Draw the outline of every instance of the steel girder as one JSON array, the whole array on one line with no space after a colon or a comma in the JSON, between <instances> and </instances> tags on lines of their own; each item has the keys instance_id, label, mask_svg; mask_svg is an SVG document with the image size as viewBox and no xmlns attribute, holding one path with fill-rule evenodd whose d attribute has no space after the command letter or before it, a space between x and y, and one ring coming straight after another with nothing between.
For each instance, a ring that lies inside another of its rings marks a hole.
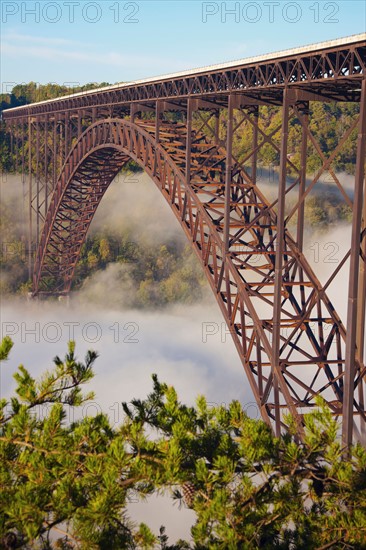
<instances>
[{"instance_id":1,"label":"steel girder","mask_svg":"<svg viewBox=\"0 0 366 550\"><path fill-rule=\"evenodd\" d=\"M324 99L351 101L359 101L359 81L366 72L366 45L365 34L354 39L350 37L349 42L338 44L323 44L308 51L278 52L261 60L250 60L222 66L203 69L176 75L169 75L149 80L118 85L95 91L81 93L53 100L36 103L4 112L4 119L9 120L22 117L71 112L82 109L89 109L93 107L109 109L114 106L129 106L131 102L141 103L154 102L158 100L179 102L188 98L201 98L216 100L230 92L252 94L253 98L277 102L281 100L284 87L294 87L313 94L317 94Z\"/></svg>"},{"instance_id":2,"label":"steel girder","mask_svg":"<svg viewBox=\"0 0 366 550\"><path fill-rule=\"evenodd\" d=\"M291 411L302 434L302 414L315 405L317 396L322 396L337 417L343 414L346 373L346 330L321 284L303 254L300 235L303 230L301 215L305 191L300 192L297 207L299 214L297 239L290 235L285 218L286 172L287 165L286 136L290 107L289 96L285 96L283 110L280 178L278 200L269 202L256 184L254 174L249 175L243 166L232 156L233 110L235 102L233 95L229 105L226 143L213 131L213 141L202 130L210 128L204 117L200 129L192 130L192 104L188 103L185 124L138 120L138 124L124 119L103 119L89 126L74 144L65 162L50 203L40 241L34 272L34 292L69 292L76 263L90 223L104 193L123 164L130 158L140 164L161 190L198 255L232 336L262 416L267 422L273 422L277 433L286 428L284 412ZM351 419L359 417L358 429L365 421L363 394L364 384L364 365L359 359L353 371ZM255 141L262 130L257 126L255 111L243 114L255 127L252 156L259 149ZM303 124L303 136L307 135L306 114L297 112ZM301 189L304 173L297 178Z\"/></svg>"}]
</instances>

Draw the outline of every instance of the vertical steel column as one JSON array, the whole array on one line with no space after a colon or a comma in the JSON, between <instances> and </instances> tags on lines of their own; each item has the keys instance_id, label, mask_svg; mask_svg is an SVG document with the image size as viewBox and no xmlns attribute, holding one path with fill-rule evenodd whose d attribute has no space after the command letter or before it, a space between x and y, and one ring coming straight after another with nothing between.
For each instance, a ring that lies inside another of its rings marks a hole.
<instances>
[{"instance_id":1,"label":"vertical steel column","mask_svg":"<svg viewBox=\"0 0 366 550\"><path fill-rule=\"evenodd\" d=\"M364 78L362 85L360 108L359 130L358 135L353 212L349 283L348 300L345 366L343 408L342 439L343 445L348 448L352 443L353 435L353 410L356 363L357 321L365 318L365 313L361 311L364 306L362 302L362 296L358 298L359 281L362 277L360 262L361 228L363 204L366 148L366 79ZM358 344L363 347L363 341ZM360 331L359 338L363 337Z\"/></svg>"},{"instance_id":2,"label":"vertical steel column","mask_svg":"<svg viewBox=\"0 0 366 550\"><path fill-rule=\"evenodd\" d=\"M130 106L130 119L131 123L135 123L136 107L134 103L131 103Z\"/></svg>"},{"instance_id":3,"label":"vertical steel column","mask_svg":"<svg viewBox=\"0 0 366 550\"><path fill-rule=\"evenodd\" d=\"M259 106L255 106L252 111L254 119L253 131L252 140L252 147L253 151L251 163L251 179L253 184L257 184L257 167L258 153L257 149L258 145L258 132L259 110ZM256 331L256 348L257 358L258 380L258 389L261 401L263 397L263 376L261 356L260 336L259 331Z\"/></svg>"},{"instance_id":4,"label":"vertical steel column","mask_svg":"<svg viewBox=\"0 0 366 550\"><path fill-rule=\"evenodd\" d=\"M193 104L192 99L188 98L187 101L187 118L186 122L187 128L186 142L185 163L185 171L186 181L187 185L190 185L191 175L191 160L192 138L192 126L193 108ZM185 192L184 198L181 219L183 220L185 219L187 203L187 195Z\"/></svg>"},{"instance_id":5,"label":"vertical steel column","mask_svg":"<svg viewBox=\"0 0 366 550\"><path fill-rule=\"evenodd\" d=\"M32 220L32 121L30 115L28 118L28 189L29 195L28 199L29 203L28 222L28 271L29 279L32 279L32 235L33 231Z\"/></svg>"},{"instance_id":6,"label":"vertical steel column","mask_svg":"<svg viewBox=\"0 0 366 550\"><path fill-rule=\"evenodd\" d=\"M359 274L358 295L358 299L359 305L358 309L356 335L356 359L361 367L362 369L365 365L365 355L364 351L365 341L366 304L366 188L364 188L362 221L361 228L361 233L362 237L360 250L361 252L361 257ZM365 399L366 379L365 377L358 383L358 393L359 403L362 410L365 410ZM362 439L362 443L366 445L366 422L360 416L360 431Z\"/></svg>"},{"instance_id":7,"label":"vertical steel column","mask_svg":"<svg viewBox=\"0 0 366 550\"><path fill-rule=\"evenodd\" d=\"M278 207L277 216L275 263L274 296L273 319L273 330L272 351L271 364L273 375L274 398L275 404L275 432L278 437L280 434L280 416L281 412L279 400L279 388L278 375L280 367L280 345L282 289L282 278L284 247L285 225L285 196L286 186L287 164L288 131L289 113L289 92L286 86L283 93L282 117L281 138L280 167L278 197Z\"/></svg>"},{"instance_id":8,"label":"vertical steel column","mask_svg":"<svg viewBox=\"0 0 366 550\"><path fill-rule=\"evenodd\" d=\"M63 163L64 157L64 152L65 148L64 143L64 125L63 121L62 114L56 116L58 116L58 130L59 128L58 135L58 146L59 162L58 171L60 171Z\"/></svg>"},{"instance_id":9,"label":"vertical steel column","mask_svg":"<svg viewBox=\"0 0 366 550\"><path fill-rule=\"evenodd\" d=\"M361 258L359 274L358 297L359 306L358 309L356 336L356 358L358 361L361 368L365 366L365 358L364 354L365 338L366 305L366 190L364 187L363 210L361 232L362 236L361 247ZM365 410L365 391L366 381L365 377L359 382L358 389L359 403L362 410ZM360 433L361 431L362 442L365 446L366 440L366 423L361 417Z\"/></svg>"},{"instance_id":10,"label":"vertical steel column","mask_svg":"<svg viewBox=\"0 0 366 550\"><path fill-rule=\"evenodd\" d=\"M215 145L218 146L220 145L220 136L219 138L220 130L220 109L217 109L215 112Z\"/></svg>"},{"instance_id":11,"label":"vertical steel column","mask_svg":"<svg viewBox=\"0 0 366 550\"><path fill-rule=\"evenodd\" d=\"M254 185L257 181L257 161L258 153L257 149L258 145L258 127L259 111L259 107L255 105L253 112L254 121L252 141L252 146L253 150L251 168L251 178Z\"/></svg>"},{"instance_id":12,"label":"vertical steel column","mask_svg":"<svg viewBox=\"0 0 366 550\"><path fill-rule=\"evenodd\" d=\"M225 199L224 222L224 234L223 238L224 248L224 254L228 253L230 242L230 222L231 200L231 190L232 168L232 154L233 132L233 118L234 96L235 95L231 94L228 97L228 110L227 127L226 150L225 184Z\"/></svg>"},{"instance_id":13,"label":"vertical steel column","mask_svg":"<svg viewBox=\"0 0 366 550\"><path fill-rule=\"evenodd\" d=\"M135 111L136 113L135 105L136 104L132 103L130 105L130 121L133 125L135 122ZM129 144L129 151L132 152L133 150L133 135L134 133L132 129L131 130L129 136L130 143Z\"/></svg>"},{"instance_id":14,"label":"vertical steel column","mask_svg":"<svg viewBox=\"0 0 366 550\"><path fill-rule=\"evenodd\" d=\"M303 250L304 226L305 210L305 200L303 200L306 187L307 154L307 130L309 119L309 109L308 104L302 107L302 125L301 145L300 160L299 203L298 209L297 232L297 243L299 251L302 252Z\"/></svg>"},{"instance_id":15,"label":"vertical steel column","mask_svg":"<svg viewBox=\"0 0 366 550\"><path fill-rule=\"evenodd\" d=\"M57 180L57 124L56 115L54 115L53 126L53 155L52 162L53 166L52 169L53 189L55 189Z\"/></svg>"},{"instance_id":16,"label":"vertical steel column","mask_svg":"<svg viewBox=\"0 0 366 550\"><path fill-rule=\"evenodd\" d=\"M232 311L230 276L225 256L229 254L230 242L230 224L231 202L232 167L232 160L233 128L233 121L234 95L231 93L228 98L228 114L227 127L226 150L225 175L225 190L224 213L223 257L225 264L225 276L226 300L229 318L231 319ZM232 328L229 325L229 330Z\"/></svg>"},{"instance_id":17,"label":"vertical steel column","mask_svg":"<svg viewBox=\"0 0 366 550\"><path fill-rule=\"evenodd\" d=\"M82 115L80 110L78 110L77 117L77 126L78 138L79 138L82 132Z\"/></svg>"},{"instance_id":18,"label":"vertical steel column","mask_svg":"<svg viewBox=\"0 0 366 550\"><path fill-rule=\"evenodd\" d=\"M36 125L36 250L38 247L40 227L40 165L40 124L37 118ZM33 202L33 196L32 199Z\"/></svg>"},{"instance_id":19,"label":"vertical steel column","mask_svg":"<svg viewBox=\"0 0 366 550\"><path fill-rule=\"evenodd\" d=\"M19 145L19 121L17 120L16 126L16 130L15 151L15 156L16 154L15 163L15 172L18 173L18 167L19 157L18 153Z\"/></svg>"},{"instance_id":20,"label":"vertical steel column","mask_svg":"<svg viewBox=\"0 0 366 550\"><path fill-rule=\"evenodd\" d=\"M22 156L22 172L24 175L25 171L25 159L24 142L24 138L26 131L26 120L22 118L22 124L21 139L22 149L22 153L21 158Z\"/></svg>"},{"instance_id":21,"label":"vertical steel column","mask_svg":"<svg viewBox=\"0 0 366 550\"><path fill-rule=\"evenodd\" d=\"M155 110L155 139L156 143L160 143L160 131L161 117L162 107L161 102L157 101L156 103Z\"/></svg>"},{"instance_id":22,"label":"vertical steel column","mask_svg":"<svg viewBox=\"0 0 366 550\"><path fill-rule=\"evenodd\" d=\"M65 132L64 135L64 161L65 159L65 162L69 152L69 115L68 111L65 112L64 123Z\"/></svg>"},{"instance_id":23,"label":"vertical steel column","mask_svg":"<svg viewBox=\"0 0 366 550\"><path fill-rule=\"evenodd\" d=\"M14 169L14 134L14 125L13 123L10 127L10 144L11 162L11 168Z\"/></svg>"},{"instance_id":24,"label":"vertical steel column","mask_svg":"<svg viewBox=\"0 0 366 550\"><path fill-rule=\"evenodd\" d=\"M48 172L49 174L48 167L48 126L49 128L48 121L48 116L46 113L45 118L44 141L44 163L45 193L44 214L44 218L46 218L48 207Z\"/></svg>"},{"instance_id":25,"label":"vertical steel column","mask_svg":"<svg viewBox=\"0 0 366 550\"><path fill-rule=\"evenodd\" d=\"M22 151L21 155L22 167L22 181L23 203L23 208L24 216L26 219L26 196L25 175L25 154L24 137L27 129L26 126L26 119L21 118L21 122L22 126L21 135L21 143Z\"/></svg>"},{"instance_id":26,"label":"vertical steel column","mask_svg":"<svg viewBox=\"0 0 366 550\"><path fill-rule=\"evenodd\" d=\"M192 99L189 98L187 101L187 127L186 150L186 181L188 186L190 184L191 174L191 159L192 137L192 126L193 106Z\"/></svg>"}]
</instances>

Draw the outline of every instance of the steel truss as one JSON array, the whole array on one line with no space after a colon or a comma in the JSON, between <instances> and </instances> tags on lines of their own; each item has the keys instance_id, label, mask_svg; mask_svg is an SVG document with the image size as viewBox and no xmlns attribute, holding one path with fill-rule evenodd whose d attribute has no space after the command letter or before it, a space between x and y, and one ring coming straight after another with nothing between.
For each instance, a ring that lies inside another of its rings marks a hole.
<instances>
[{"instance_id":1,"label":"steel truss","mask_svg":"<svg viewBox=\"0 0 366 550\"><path fill-rule=\"evenodd\" d=\"M284 71L283 62L272 62L278 68L255 68L262 73L261 85L267 89L260 96L236 91L231 79L233 90L207 94L200 88L201 97L184 97L177 83L175 101L155 100L156 82L146 102L80 105L81 98L64 100L76 109L59 112L60 102L47 103L47 111L31 106L12 111L8 121L17 170L28 173L30 244L36 242L37 254L34 263L30 252L29 259L34 294L68 293L88 228L107 188L125 163L131 158L148 173L170 205L199 258L230 331L258 406L265 421L272 424L277 434L287 429L286 411L292 413L301 436L303 429L303 414L315 406L317 397L323 397L335 415L342 418L344 445L350 445L354 433L358 439L365 439L365 382L364 341L366 282L366 203L365 178L366 126L366 84L363 53L366 45L351 45L352 53L329 52L309 61L302 58L286 64L288 81L279 79L278 71ZM346 205L353 209L352 236L349 250L326 281L320 281L304 254L305 210L306 203L325 172L330 175ZM328 158L311 132L309 101L350 100L360 101L361 109ZM348 194L331 165L355 129L358 134L354 196ZM265 146L276 152L280 160L276 198L269 198L258 176L258 155ZM329 289L336 280L344 280L347 261L349 265L348 313L344 324L329 297ZM239 159L235 157L233 145L243 123L250 128L252 143ZM298 124L300 166L299 170L288 154L289 124ZM281 120L277 128L266 130L261 113L269 105L281 109ZM321 166L311 181L307 180L307 154L311 146L321 159ZM333 62L333 73L342 76L339 88L324 75ZM309 84L310 75L322 68L314 89ZM296 78L306 80L306 88L290 86ZM248 75L251 67L240 69ZM300 65L306 77L300 77ZM179 122L172 122L171 112Z\"/></svg>"}]
</instances>

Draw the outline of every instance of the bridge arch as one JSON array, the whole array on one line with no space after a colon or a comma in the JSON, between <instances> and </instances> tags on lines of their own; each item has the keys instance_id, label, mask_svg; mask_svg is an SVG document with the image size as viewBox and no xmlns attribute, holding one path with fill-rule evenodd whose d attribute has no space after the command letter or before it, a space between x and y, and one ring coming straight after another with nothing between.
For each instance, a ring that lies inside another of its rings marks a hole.
<instances>
[{"instance_id":1,"label":"bridge arch","mask_svg":"<svg viewBox=\"0 0 366 550\"><path fill-rule=\"evenodd\" d=\"M35 294L49 291L53 294L69 292L74 272L88 229L103 195L123 165L132 159L142 167L167 198L172 194L171 182L180 189L184 183L184 177L163 148L156 143L153 136L137 125L123 119L114 118L99 121L89 126L72 147L62 169L52 197L38 246L34 271L33 288ZM176 216L178 212L173 203L169 201Z\"/></svg>"},{"instance_id":2,"label":"bridge arch","mask_svg":"<svg viewBox=\"0 0 366 550\"><path fill-rule=\"evenodd\" d=\"M202 257L214 242L217 257L221 253L222 245L217 226L206 212L201 203L186 181L182 164L176 161L142 126L123 119L110 118L99 121L88 127L73 146L64 164L53 194L39 241L34 269L33 290L35 295L42 293L62 294L70 291L74 271L88 230L98 206L110 184L121 169L130 160L135 161L150 177L166 199L188 238L198 252L203 264L207 265L208 261ZM208 236L213 242L209 243Z\"/></svg>"},{"instance_id":3,"label":"bridge arch","mask_svg":"<svg viewBox=\"0 0 366 550\"><path fill-rule=\"evenodd\" d=\"M286 334L281 334L280 364L277 370L272 370L273 352L271 337L274 330L274 302L267 288L272 285L275 277L276 213L245 172L236 174L231 185L230 229L237 242L247 245L251 250L229 250L225 245L223 203L225 188L219 182L215 184L215 193L206 190L200 195L199 182L195 187L185 173L185 128L180 135L178 124L174 126L174 139L163 144L157 143L151 125L117 118L107 118L90 125L74 144L66 160L54 190L39 243L34 272L34 295L45 292L67 293L70 289L75 268L92 219L105 192L123 165L130 159L139 164L153 180L169 204L200 260L231 334L262 416L268 422L275 418L274 412L278 404L291 412L302 430L302 418L299 405L311 406L317 394L323 394L335 413L339 415L342 396L342 386L338 371L340 357L339 352L345 337L345 329L312 270L300 253L290 235L286 231L283 255L286 262L282 288L281 317ZM327 341L323 342L323 334L311 328L312 312L314 308L331 327ZM306 364L309 370L311 354L317 356L310 382L304 383L300 367ZM211 168L204 159L205 170L200 172L198 180L208 181ZM213 166L225 172L225 162L216 157ZM250 265L250 260L256 253L260 261ZM337 347L337 353L333 355L334 343ZM283 420L276 418L284 427ZM240 201L240 216L237 208Z\"/></svg>"}]
</instances>

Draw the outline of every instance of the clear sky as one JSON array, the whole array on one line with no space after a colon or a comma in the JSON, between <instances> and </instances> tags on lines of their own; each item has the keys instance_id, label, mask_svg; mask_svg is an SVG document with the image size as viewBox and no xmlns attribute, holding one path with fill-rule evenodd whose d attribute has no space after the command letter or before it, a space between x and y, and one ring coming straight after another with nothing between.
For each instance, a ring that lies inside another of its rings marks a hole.
<instances>
[{"instance_id":1,"label":"clear sky","mask_svg":"<svg viewBox=\"0 0 366 550\"><path fill-rule=\"evenodd\" d=\"M1 78L3 92L14 84L32 80L40 83L55 82L59 83L116 82L132 80L246 57L342 37L366 31L366 2L362 0L300 0L294 1L268 0L234 2L187 0L139 0L133 1L111 0L49 0L33 1L3 0L1 4Z\"/></svg>"}]
</instances>

